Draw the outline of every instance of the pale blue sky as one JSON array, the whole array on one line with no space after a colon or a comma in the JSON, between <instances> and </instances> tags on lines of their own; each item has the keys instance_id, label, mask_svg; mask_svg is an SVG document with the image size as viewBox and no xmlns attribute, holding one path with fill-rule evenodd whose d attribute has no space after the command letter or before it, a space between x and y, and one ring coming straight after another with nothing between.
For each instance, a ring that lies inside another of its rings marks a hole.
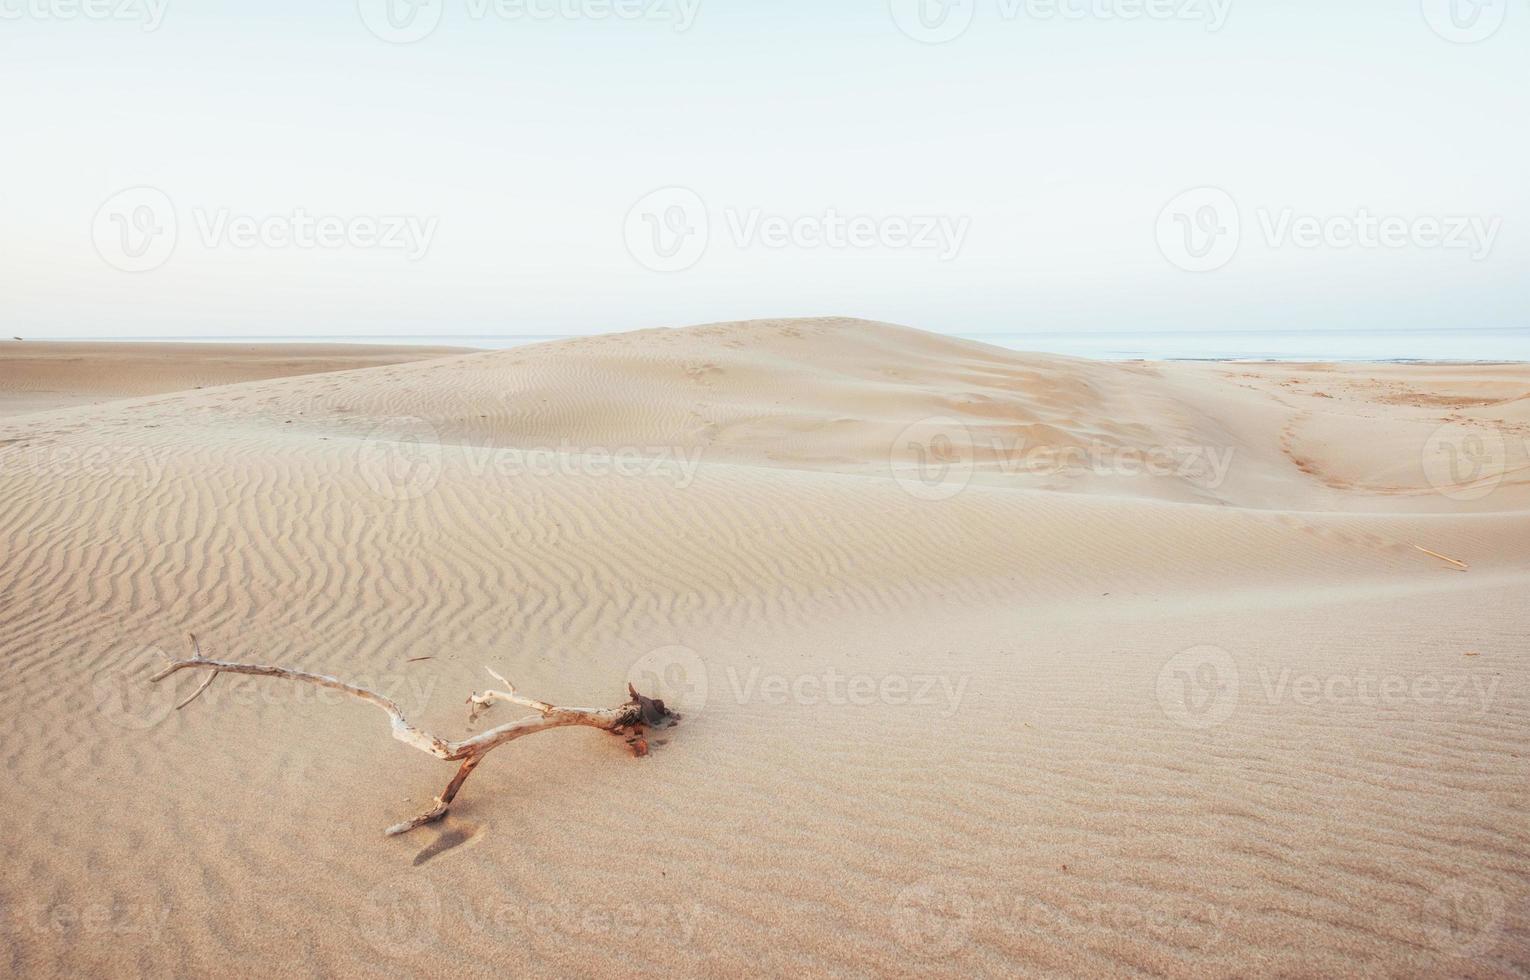
<instances>
[{"instance_id":1,"label":"pale blue sky","mask_svg":"<svg viewBox=\"0 0 1530 980\"><path fill-rule=\"evenodd\" d=\"M775 315L854 314L944 331L1526 327L1530 317L1530 126L1530 0L1486 10L1503 25L1479 43L1453 44L1432 28L1421 0L1233 0L1220 31L1199 20L1005 17L1016 0L977 0L971 29L945 44L923 44L900 31L886 0L702 0L689 30L676 30L675 0L650 21L473 17L483 0L441 0L440 28L412 45L379 40L353 2L168 2L160 26L52 17L71 0L0 0L0 264L0 330L25 336L564 334ZM797 221L827 213L966 222L955 257L920 248L773 247L738 239L731 227L754 213ZM1359 213L1496 228L1489 248L1300 246L1267 232L1286 213L1332 222ZM343 221L409 219L432 230L427 248L239 246L209 230L221 220L289 218L298 211ZM710 215L711 244L691 268L657 273L631 254L623 230L630 208L653 190L674 185L695 192ZM1167 258L1156 237L1161 210L1184 190L1219 187L1235 201L1243 229L1235 257L1216 271L1186 272ZM175 210L175 251L149 271L124 272L101 254L100 233L117 234L108 202L133 187L156 188ZM587 15L602 0L556 0Z\"/></svg>"}]
</instances>

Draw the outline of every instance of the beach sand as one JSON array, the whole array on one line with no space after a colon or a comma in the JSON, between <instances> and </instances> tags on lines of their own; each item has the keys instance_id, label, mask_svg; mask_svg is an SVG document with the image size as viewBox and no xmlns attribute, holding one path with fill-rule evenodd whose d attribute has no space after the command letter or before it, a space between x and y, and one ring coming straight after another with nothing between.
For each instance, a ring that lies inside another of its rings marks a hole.
<instances>
[{"instance_id":1,"label":"beach sand","mask_svg":"<svg viewBox=\"0 0 1530 980\"><path fill-rule=\"evenodd\" d=\"M1229 975L1526 976L1530 957L1530 366L1098 362L1009 351L870 321L815 318L642 331L491 352L7 343L0 347L0 499L3 804L0 936L8 975L682 975L1006 976ZM465 699L499 670L533 698L600 708L622 703L629 678L684 712L636 759L621 739L583 728L539 733L489 755L443 822L389 839L382 828L428 808L453 768L394 740L374 707L278 680L225 676L182 711L200 676L147 680L195 631L207 656L331 673L389 694L417 724L454 739L469 731Z\"/></svg>"}]
</instances>

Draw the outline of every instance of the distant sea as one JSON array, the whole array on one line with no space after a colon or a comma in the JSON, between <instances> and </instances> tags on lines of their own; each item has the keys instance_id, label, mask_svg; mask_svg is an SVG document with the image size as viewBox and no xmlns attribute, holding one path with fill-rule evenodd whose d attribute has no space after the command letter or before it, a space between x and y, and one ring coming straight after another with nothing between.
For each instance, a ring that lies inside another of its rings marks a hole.
<instances>
[{"instance_id":1,"label":"distant sea","mask_svg":"<svg viewBox=\"0 0 1530 980\"><path fill-rule=\"evenodd\" d=\"M1458 362L1530 361L1530 327L1518 328L1451 328L1435 330L1356 330L1108 332L1053 331L959 333L955 336L1021 351L1081 356L1106 360L1208 360ZM569 338L576 335L467 335L443 335L148 337L131 339L157 341L253 343L344 343L503 349ZM106 340L130 338L78 338Z\"/></svg>"},{"instance_id":2,"label":"distant sea","mask_svg":"<svg viewBox=\"0 0 1530 980\"><path fill-rule=\"evenodd\" d=\"M1203 360L1461 362L1530 361L1530 327L1520 328L1337 331L1327 330L1255 331L1099 332L1044 332L969 334L970 339L1019 350L1082 356L1107 360Z\"/></svg>"}]
</instances>

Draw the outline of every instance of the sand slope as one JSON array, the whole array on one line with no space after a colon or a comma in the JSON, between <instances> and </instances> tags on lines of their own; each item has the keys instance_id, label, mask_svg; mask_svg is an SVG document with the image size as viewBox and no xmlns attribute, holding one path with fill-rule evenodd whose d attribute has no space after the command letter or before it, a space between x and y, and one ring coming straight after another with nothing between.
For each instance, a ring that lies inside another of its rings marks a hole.
<instances>
[{"instance_id":1,"label":"sand slope","mask_svg":"<svg viewBox=\"0 0 1530 980\"><path fill-rule=\"evenodd\" d=\"M226 383L0 418L0 638L10 668L0 696L6 767L5 949L13 972L573 973L754 971L910 975L1323 973L1512 975L1530 970L1530 688L1527 684L1530 368L1108 364L1004 351L883 324L824 318L665 330ZM142 683L163 650L181 651L194 628L211 656L287 663L372 683L443 734L466 731L464 701L492 663L534 696L570 703L616 703L630 675L685 707L686 720L640 761L597 732L551 732L503 749L475 775L445 824L392 840L380 828L425 807L449 768L391 740L375 710L267 681L224 678L185 712L171 709L197 680L164 691Z\"/></svg>"}]
</instances>

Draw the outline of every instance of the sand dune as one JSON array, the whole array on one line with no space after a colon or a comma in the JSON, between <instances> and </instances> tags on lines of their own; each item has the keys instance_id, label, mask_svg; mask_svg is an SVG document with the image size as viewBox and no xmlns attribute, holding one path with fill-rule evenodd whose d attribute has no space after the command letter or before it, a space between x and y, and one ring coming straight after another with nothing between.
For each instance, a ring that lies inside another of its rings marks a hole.
<instances>
[{"instance_id":1,"label":"sand dune","mask_svg":"<svg viewBox=\"0 0 1530 980\"><path fill-rule=\"evenodd\" d=\"M10 662L0 701L7 776L0 897L11 972L592 973L942 975L1523 974L1530 969L1530 695L1524 644L1530 633L1530 367L1104 363L1002 350L885 324L825 318L653 330L494 352L109 351L85 346L37 363L0 348L0 391L51 389L0 416L0 643ZM387 691L420 723L453 737L467 730L463 699L496 667L537 698L614 705L629 677L686 710L646 759L598 732L540 734L491 756L442 825L388 840L380 828L424 808L450 771L391 740L375 710L264 680L223 678L184 712L172 707L197 684L146 685L162 651L181 652L194 629L211 655L333 672Z\"/></svg>"}]
</instances>

